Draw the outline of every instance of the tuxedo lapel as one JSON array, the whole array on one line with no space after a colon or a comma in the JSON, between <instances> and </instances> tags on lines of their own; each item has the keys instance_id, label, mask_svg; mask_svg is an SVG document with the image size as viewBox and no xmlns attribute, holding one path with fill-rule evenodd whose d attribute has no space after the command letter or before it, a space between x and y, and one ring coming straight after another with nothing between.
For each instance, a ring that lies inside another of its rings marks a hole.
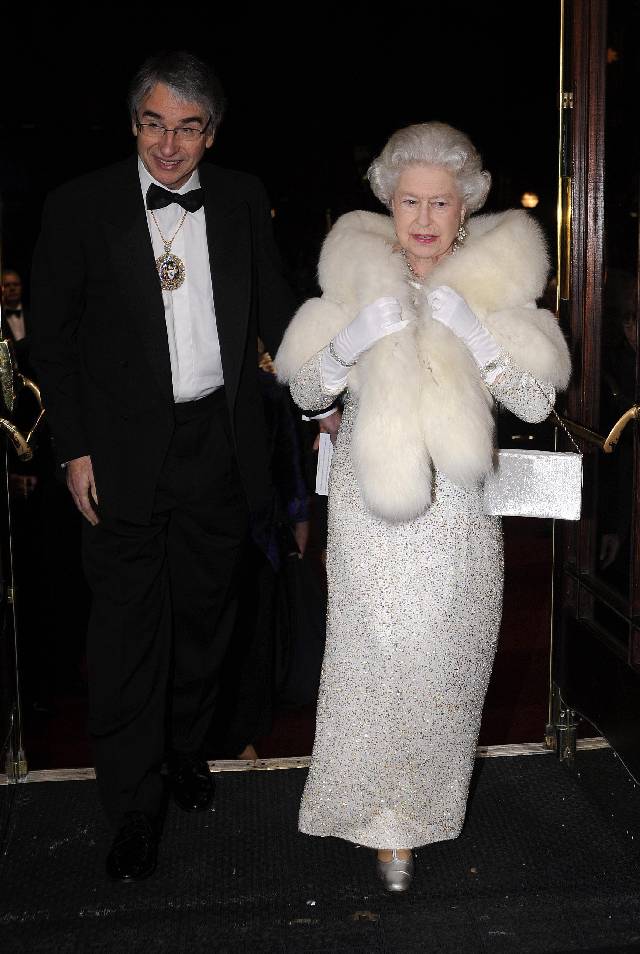
<instances>
[{"instance_id":1,"label":"tuxedo lapel","mask_svg":"<svg viewBox=\"0 0 640 954\"><path fill-rule=\"evenodd\" d=\"M116 280L122 285L124 301L163 394L173 401L172 379L164 308L138 175L137 158L122 164L118 176L114 177L112 194L106 189L103 218ZM252 287L251 221L248 203L236 196L230 197L213 166L202 165L199 170L203 189L208 248L216 319L226 389L232 406L238 389L248 330Z\"/></svg>"},{"instance_id":2,"label":"tuxedo lapel","mask_svg":"<svg viewBox=\"0 0 640 954\"><path fill-rule=\"evenodd\" d=\"M104 224L118 283L122 286L123 298L163 395L173 401L173 388L164 307L138 174L137 157L121 165L122 176L114 183L113 195L105 195Z\"/></svg>"},{"instance_id":3,"label":"tuxedo lapel","mask_svg":"<svg viewBox=\"0 0 640 954\"><path fill-rule=\"evenodd\" d=\"M209 254L217 328L221 351L224 377L230 405L234 403L238 388L243 361L248 328L251 299L251 224L248 204L243 200L229 198L217 179L215 167L210 167L200 166L200 177L204 192L204 203Z\"/></svg>"}]
</instances>

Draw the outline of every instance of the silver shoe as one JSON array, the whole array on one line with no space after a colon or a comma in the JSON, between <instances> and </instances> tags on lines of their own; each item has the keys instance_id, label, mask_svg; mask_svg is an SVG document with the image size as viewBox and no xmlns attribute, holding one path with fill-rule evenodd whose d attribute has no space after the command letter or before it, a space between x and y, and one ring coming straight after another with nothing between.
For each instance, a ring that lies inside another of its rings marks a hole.
<instances>
[{"instance_id":1,"label":"silver shoe","mask_svg":"<svg viewBox=\"0 0 640 954\"><path fill-rule=\"evenodd\" d=\"M392 849L392 858L388 861L382 861L377 858L377 871L378 875L383 882L386 890L392 892L402 892L408 889L412 881L414 870L413 854L407 859L400 859L397 855L397 849Z\"/></svg>"}]
</instances>

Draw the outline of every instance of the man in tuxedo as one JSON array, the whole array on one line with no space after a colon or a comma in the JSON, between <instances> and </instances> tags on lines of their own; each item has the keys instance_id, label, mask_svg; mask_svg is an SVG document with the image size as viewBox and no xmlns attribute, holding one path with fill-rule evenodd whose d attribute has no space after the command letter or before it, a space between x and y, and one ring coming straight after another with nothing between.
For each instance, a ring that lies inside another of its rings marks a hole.
<instances>
[{"instance_id":1,"label":"man in tuxedo","mask_svg":"<svg viewBox=\"0 0 640 954\"><path fill-rule=\"evenodd\" d=\"M143 63L130 88L130 114L137 156L69 183L48 196L33 265L32 320L35 355L60 464L66 467L67 485L84 520L83 561L94 600L88 635L91 730L100 796L117 833L107 859L107 874L123 882L143 878L154 871L163 794L161 771L165 766L173 798L189 812L210 809L214 785L201 749L215 703L217 674L232 635L237 597L236 574L250 519L259 520L269 510L271 499L263 409L258 388L256 342L259 334L273 353L294 308L291 293L282 278L271 231L270 208L261 184L251 176L200 163L222 117L223 95L209 67L190 54L172 52Z\"/></svg>"},{"instance_id":2,"label":"man in tuxedo","mask_svg":"<svg viewBox=\"0 0 640 954\"><path fill-rule=\"evenodd\" d=\"M19 371L31 378L35 376L30 363L29 346L29 316L23 302L23 286L20 274L13 269L6 269L2 275L2 319L0 331L3 338L7 338L12 342L13 350Z\"/></svg>"},{"instance_id":3,"label":"man in tuxedo","mask_svg":"<svg viewBox=\"0 0 640 954\"><path fill-rule=\"evenodd\" d=\"M22 281L20 275L13 270L5 270L2 276L2 302L3 336L8 336L16 343L25 339L26 335L25 313L22 302Z\"/></svg>"}]
</instances>

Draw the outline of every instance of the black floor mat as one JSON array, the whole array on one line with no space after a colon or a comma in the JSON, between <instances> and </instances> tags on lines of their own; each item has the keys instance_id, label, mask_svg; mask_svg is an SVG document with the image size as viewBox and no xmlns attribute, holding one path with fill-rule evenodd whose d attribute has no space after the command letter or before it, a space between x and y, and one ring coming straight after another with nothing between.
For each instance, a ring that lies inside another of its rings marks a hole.
<instances>
[{"instance_id":1,"label":"black floor mat","mask_svg":"<svg viewBox=\"0 0 640 954\"><path fill-rule=\"evenodd\" d=\"M309 838L296 832L297 809L305 775L301 770L225 774L219 777L215 812L188 816L171 807L166 821L158 869L153 878L137 885L111 885L102 873L110 838L100 814L94 782L38 783L0 789L0 799L14 798L7 840L1 855L0 948L3 952L57 952L61 954L163 952L210 952L214 954L383 954L505 952L640 951L640 879L639 870L640 794L610 750L579 753L579 775L570 774L551 755L479 760L465 830L459 839L419 850L414 888L405 896L387 896L374 877L374 853L334 839Z\"/></svg>"}]
</instances>

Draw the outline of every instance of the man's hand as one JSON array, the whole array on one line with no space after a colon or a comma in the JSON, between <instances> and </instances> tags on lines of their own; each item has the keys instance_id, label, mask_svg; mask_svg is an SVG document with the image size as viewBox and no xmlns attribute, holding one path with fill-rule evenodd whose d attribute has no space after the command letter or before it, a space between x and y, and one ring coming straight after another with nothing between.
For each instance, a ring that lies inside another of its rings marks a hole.
<instances>
[{"instance_id":1,"label":"man's hand","mask_svg":"<svg viewBox=\"0 0 640 954\"><path fill-rule=\"evenodd\" d=\"M599 557L600 563L600 568L604 570L610 567L616 559L620 550L621 544L621 540L619 535L615 533L603 533L601 540Z\"/></svg>"},{"instance_id":2,"label":"man's hand","mask_svg":"<svg viewBox=\"0 0 640 954\"><path fill-rule=\"evenodd\" d=\"M94 509L93 503L98 504L98 496L94 478L92 464L90 456L84 456L68 461L66 468L66 478L67 486L73 498L75 505L88 522L93 526L99 524L99 519Z\"/></svg>"},{"instance_id":3,"label":"man's hand","mask_svg":"<svg viewBox=\"0 0 640 954\"><path fill-rule=\"evenodd\" d=\"M297 522L293 528L293 532L298 548L300 557L304 556L309 539L310 531L310 522L309 520Z\"/></svg>"}]
</instances>

